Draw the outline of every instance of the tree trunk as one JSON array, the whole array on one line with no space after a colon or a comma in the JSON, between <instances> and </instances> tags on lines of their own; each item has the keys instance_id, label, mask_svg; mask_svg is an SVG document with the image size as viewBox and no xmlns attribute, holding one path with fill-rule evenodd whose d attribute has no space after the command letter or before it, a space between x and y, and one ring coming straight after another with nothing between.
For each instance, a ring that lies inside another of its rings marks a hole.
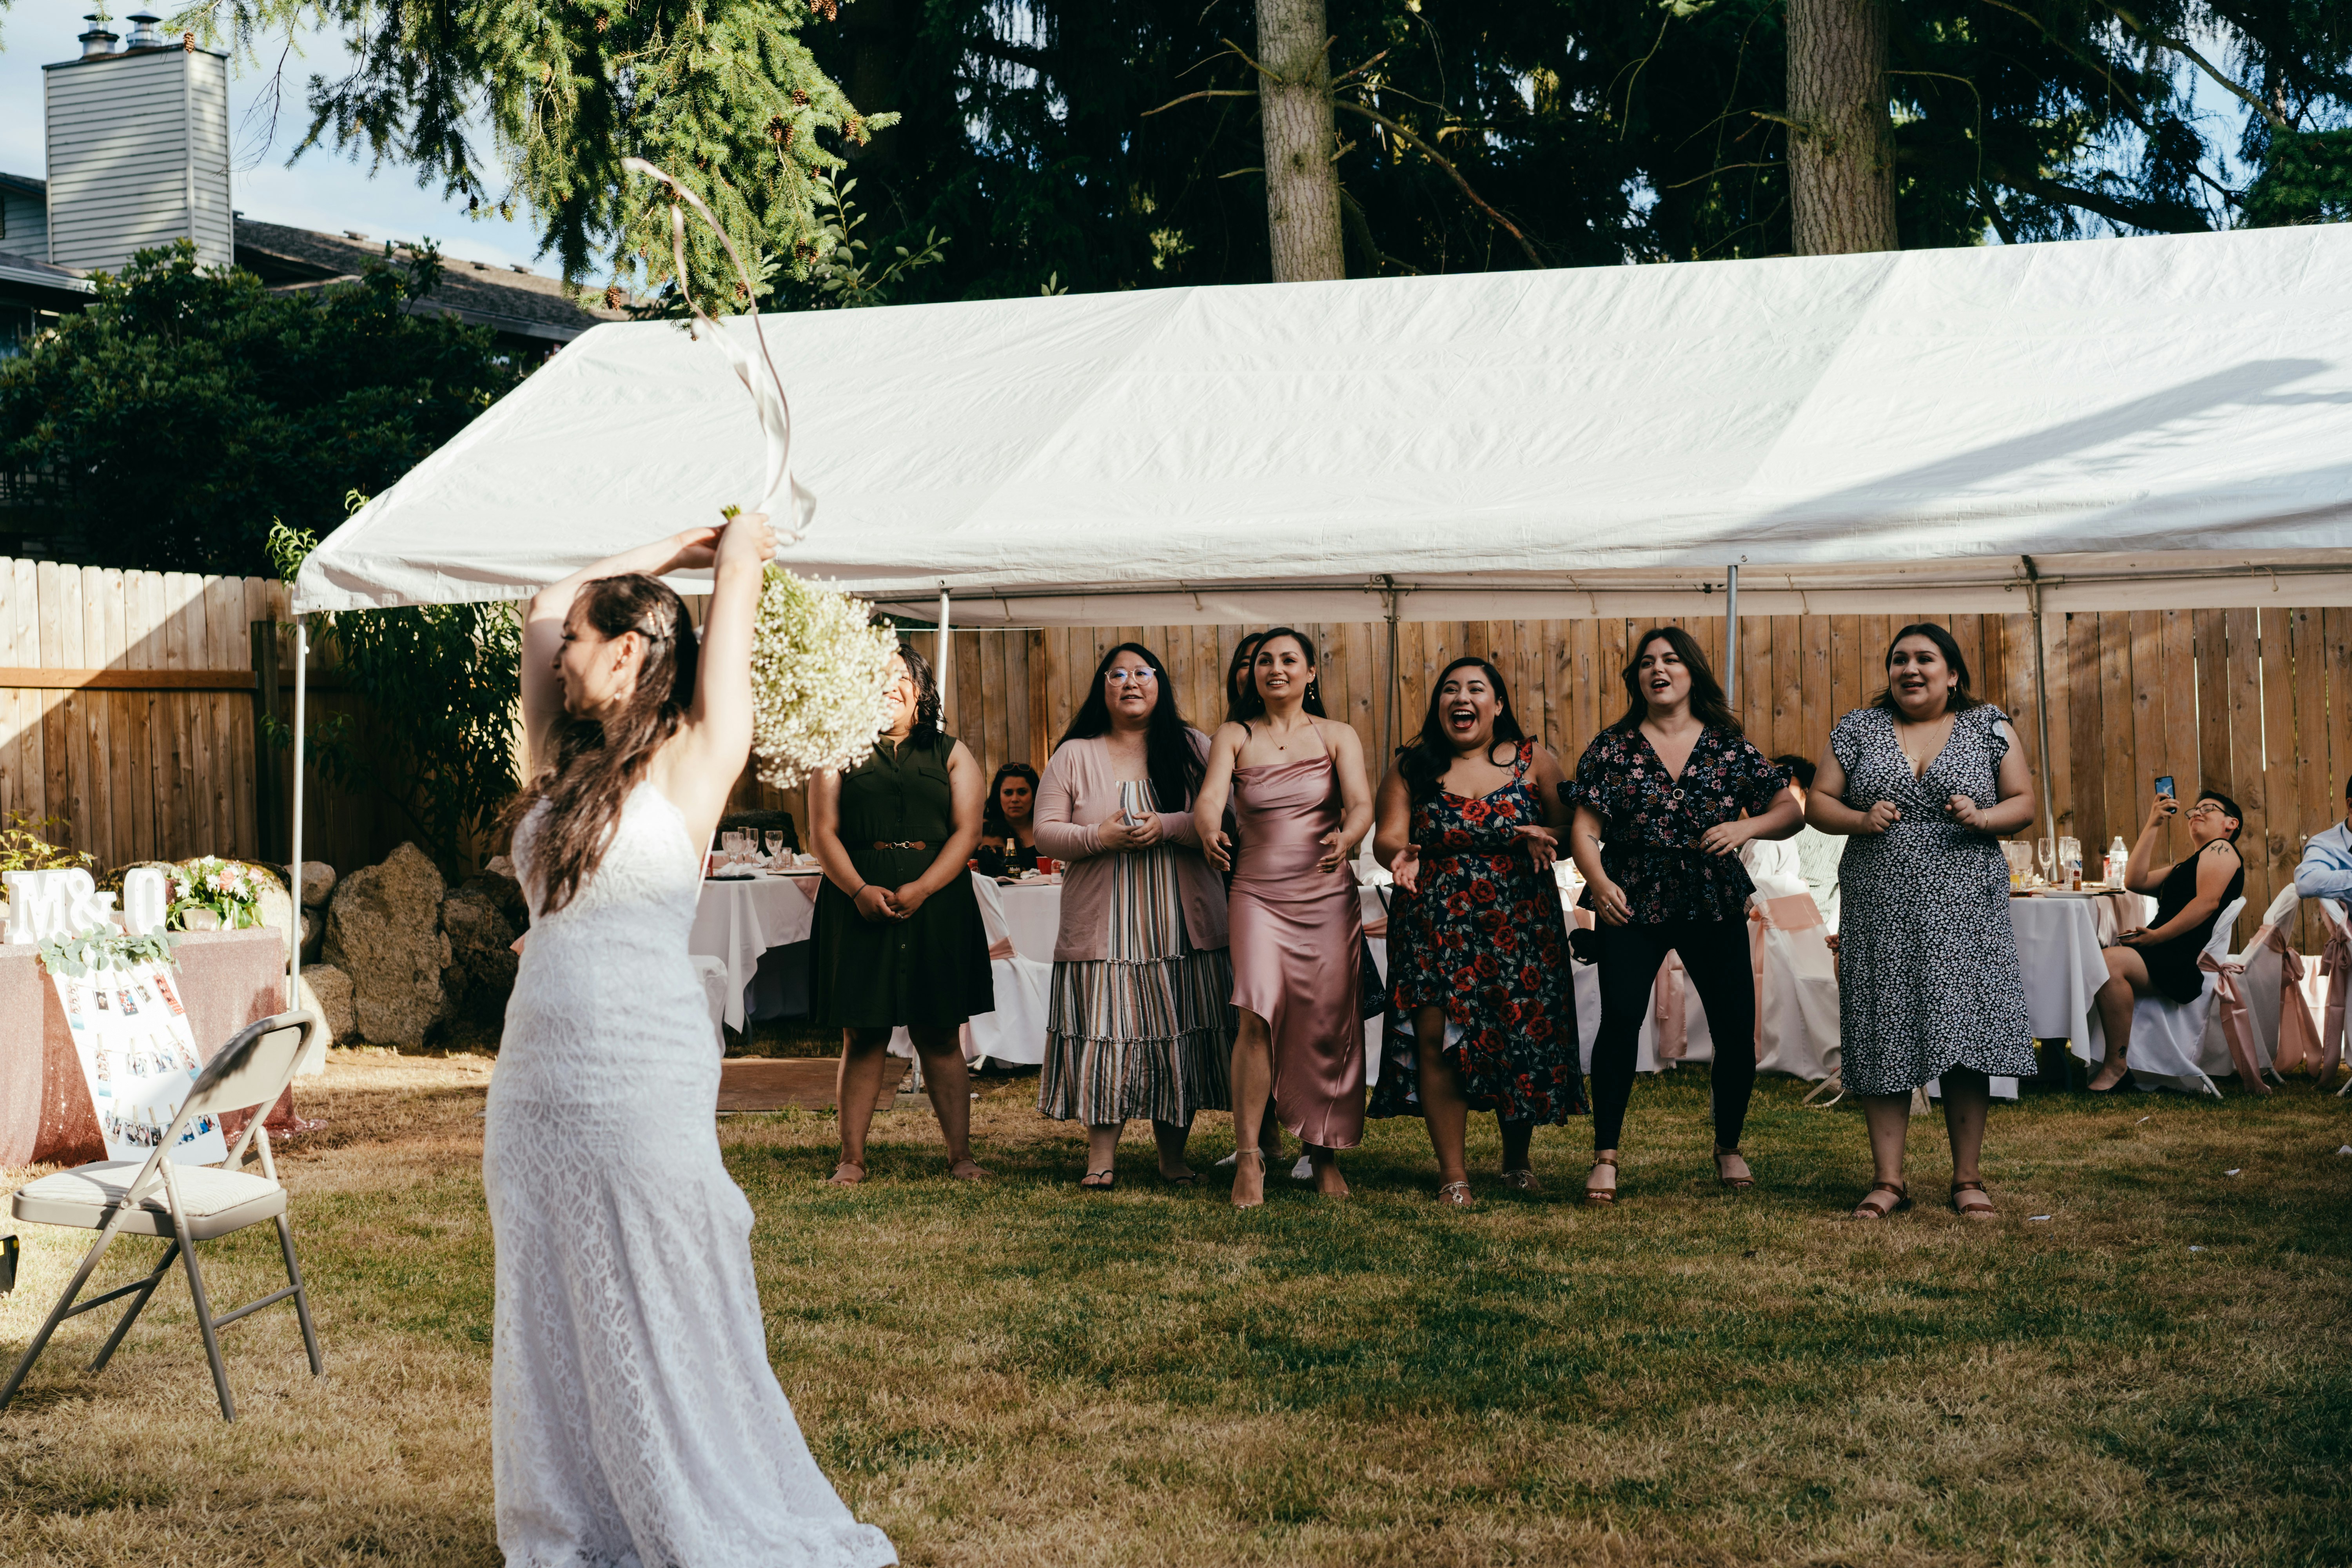
<instances>
[{"instance_id":1,"label":"tree trunk","mask_svg":"<svg viewBox=\"0 0 2352 1568\"><path fill-rule=\"evenodd\" d=\"M1340 198L1332 154L1336 145L1324 0L1257 0L1257 35L1260 77L1265 188L1273 279L1276 281L1344 279Z\"/></svg>"},{"instance_id":2,"label":"tree trunk","mask_svg":"<svg viewBox=\"0 0 2352 1568\"><path fill-rule=\"evenodd\" d=\"M1794 250L1801 256L1896 249L1894 152L1887 89L1888 26L1884 0L1787 0L1790 163Z\"/></svg>"}]
</instances>

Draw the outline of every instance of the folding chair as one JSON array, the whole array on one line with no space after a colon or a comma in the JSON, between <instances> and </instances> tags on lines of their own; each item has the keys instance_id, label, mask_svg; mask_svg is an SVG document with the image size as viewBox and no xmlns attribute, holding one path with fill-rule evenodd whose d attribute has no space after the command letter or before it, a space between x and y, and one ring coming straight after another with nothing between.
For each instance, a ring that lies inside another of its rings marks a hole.
<instances>
[{"instance_id":1,"label":"folding chair","mask_svg":"<svg viewBox=\"0 0 2352 1568\"><path fill-rule=\"evenodd\" d=\"M269 1305L292 1297L313 1376L322 1373L322 1361L286 1215L288 1194L277 1177L264 1121L268 1110L287 1089L320 1020L309 1011L290 1011L245 1027L201 1070L156 1149L143 1163L102 1160L42 1178L16 1192L12 1207L18 1220L99 1231L99 1237L0 1392L0 1410L5 1409L57 1328L68 1319L129 1295L134 1299L89 1370L102 1371L176 1258L183 1261L224 1418L233 1422L235 1411L216 1331ZM283 1289L215 1318L195 1255L194 1244L274 1219L289 1283ZM172 1238L155 1271L142 1279L76 1305L76 1299L118 1233ZM194 1118L238 1110L252 1112L247 1130L219 1166L181 1165L165 1157ZM240 1170L248 1149L257 1145L262 1173L258 1177Z\"/></svg>"}]
</instances>

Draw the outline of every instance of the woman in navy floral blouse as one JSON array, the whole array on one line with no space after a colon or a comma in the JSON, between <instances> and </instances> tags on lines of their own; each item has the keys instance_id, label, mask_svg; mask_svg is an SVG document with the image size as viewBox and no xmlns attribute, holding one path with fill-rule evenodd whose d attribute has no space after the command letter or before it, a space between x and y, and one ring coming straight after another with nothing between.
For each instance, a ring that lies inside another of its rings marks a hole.
<instances>
[{"instance_id":1,"label":"woman in navy floral blouse","mask_svg":"<svg viewBox=\"0 0 2352 1568\"><path fill-rule=\"evenodd\" d=\"M1375 852L1396 876L1398 894L1389 925L1392 1004L1413 1033L1407 1053L1385 1062L1370 1114L1423 1114L1440 1168L1439 1202L1465 1209L1474 1205L1465 1163L1469 1110L1492 1110L1499 1121L1505 1184L1522 1193L1539 1190L1528 1156L1534 1128L1583 1110L1573 990L1557 884L1551 871L1568 810L1557 794L1563 776L1554 757L1521 731L1500 673L1486 659L1462 657L1440 673L1418 742L1403 749L1378 792Z\"/></svg>"},{"instance_id":2,"label":"woman in navy floral blouse","mask_svg":"<svg viewBox=\"0 0 2352 1568\"><path fill-rule=\"evenodd\" d=\"M1801 826L1802 813L1784 772L1748 741L1695 640L1678 627L1645 631L1622 676L1630 701L1624 716L1591 742L1561 796L1575 805L1570 850L1588 884L1580 904L1593 910L1602 1006L1591 1068L1596 1153L1585 1201L1600 1205L1615 1202L1619 1140L1634 1074L1639 1033L1657 972L1669 950L1678 953L1705 1009L1715 1050L1711 1077L1717 1178L1736 1191L1754 1184L1738 1146L1755 1077L1754 997L1745 910L1753 889L1737 853L1751 838L1788 838Z\"/></svg>"}]
</instances>

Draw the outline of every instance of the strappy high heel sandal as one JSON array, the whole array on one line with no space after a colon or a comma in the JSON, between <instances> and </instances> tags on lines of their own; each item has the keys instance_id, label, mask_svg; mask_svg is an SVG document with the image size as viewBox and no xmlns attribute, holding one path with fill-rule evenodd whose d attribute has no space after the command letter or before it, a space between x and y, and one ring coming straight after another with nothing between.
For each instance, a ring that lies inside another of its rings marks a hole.
<instances>
[{"instance_id":1,"label":"strappy high heel sandal","mask_svg":"<svg viewBox=\"0 0 2352 1568\"><path fill-rule=\"evenodd\" d=\"M1752 1174L1734 1176L1724 1172L1722 1163L1727 1158L1744 1158L1737 1147L1727 1150L1718 1145L1713 1150L1719 1184L1725 1188L1737 1192L1745 1192L1755 1185Z\"/></svg>"},{"instance_id":2,"label":"strappy high heel sandal","mask_svg":"<svg viewBox=\"0 0 2352 1568\"><path fill-rule=\"evenodd\" d=\"M1602 1166L1608 1166L1612 1171L1612 1185L1606 1189L1591 1186L1589 1180L1583 1194L1583 1202L1588 1206L1612 1206L1617 1200L1613 1173L1618 1170L1618 1162L1614 1156L1596 1156L1594 1163L1595 1173Z\"/></svg>"},{"instance_id":3,"label":"strappy high heel sandal","mask_svg":"<svg viewBox=\"0 0 2352 1568\"><path fill-rule=\"evenodd\" d=\"M1251 1148L1238 1151L1235 1163L1236 1188L1241 1169L1239 1162L1243 1159L1253 1159L1257 1161L1261 1190L1260 1196L1254 1200L1244 1200L1236 1193L1233 1199L1234 1206L1238 1209L1264 1205L1263 1191L1265 1169L1265 1156L1260 1149Z\"/></svg>"},{"instance_id":4,"label":"strappy high heel sandal","mask_svg":"<svg viewBox=\"0 0 2352 1568\"><path fill-rule=\"evenodd\" d=\"M1909 1209L1912 1205L1906 1184L1883 1181L1874 1182L1869 1192L1853 1211L1851 1217L1861 1219L1882 1219L1892 1214ZM1877 1194L1883 1192L1890 1194L1890 1200L1883 1205L1877 1202Z\"/></svg>"},{"instance_id":5,"label":"strappy high heel sandal","mask_svg":"<svg viewBox=\"0 0 2352 1568\"><path fill-rule=\"evenodd\" d=\"M1951 1189L1951 1199L1954 1210L1963 1217L1973 1220L1993 1220L1999 1218L1998 1214L1981 1180L1955 1181ZM1963 1202L1963 1194L1971 1192L1978 1194L1981 1201L1971 1203Z\"/></svg>"}]
</instances>

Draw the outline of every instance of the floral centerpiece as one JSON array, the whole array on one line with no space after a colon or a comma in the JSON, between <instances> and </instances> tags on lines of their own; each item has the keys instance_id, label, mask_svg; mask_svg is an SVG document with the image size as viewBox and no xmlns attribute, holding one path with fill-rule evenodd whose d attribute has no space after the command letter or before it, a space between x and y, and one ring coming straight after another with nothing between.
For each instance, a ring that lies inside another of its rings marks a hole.
<instances>
[{"instance_id":1,"label":"floral centerpiece","mask_svg":"<svg viewBox=\"0 0 2352 1568\"><path fill-rule=\"evenodd\" d=\"M189 921L189 914L203 910L213 916L219 929L234 930L256 927L262 923L259 911L263 874L252 866L209 856L190 860L176 868L170 879L169 923L180 929L206 929L213 921Z\"/></svg>"},{"instance_id":2,"label":"floral centerpiece","mask_svg":"<svg viewBox=\"0 0 2352 1568\"><path fill-rule=\"evenodd\" d=\"M754 707L752 744L759 778L776 788L793 789L815 771L848 771L871 755L876 741L888 667L898 647L897 630L887 621L877 621L867 603L772 565L767 569L757 607L751 660Z\"/></svg>"}]
</instances>

